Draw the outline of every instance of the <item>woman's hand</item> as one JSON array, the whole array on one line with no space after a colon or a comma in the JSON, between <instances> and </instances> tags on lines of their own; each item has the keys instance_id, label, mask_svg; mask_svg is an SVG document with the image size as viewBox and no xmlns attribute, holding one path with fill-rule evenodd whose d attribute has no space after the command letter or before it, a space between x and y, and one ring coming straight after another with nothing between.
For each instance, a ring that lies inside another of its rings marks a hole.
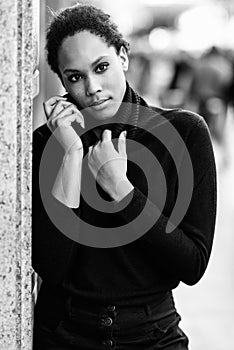
<instances>
[{"instance_id":1,"label":"woman's hand","mask_svg":"<svg viewBox=\"0 0 234 350\"><path fill-rule=\"evenodd\" d=\"M80 191L81 175L83 152L83 147L81 139L71 125L71 123L76 121L79 124L84 128L84 120L82 115L75 105L69 102L64 98L60 96L54 96L44 103L44 107L47 118L47 125L57 139L65 150L65 155L63 161L56 178L52 191L53 196L59 201L65 205L72 208L78 208L80 201Z\"/></svg>"},{"instance_id":2,"label":"woman's hand","mask_svg":"<svg viewBox=\"0 0 234 350\"><path fill-rule=\"evenodd\" d=\"M84 129L84 119L81 113L75 105L67 101L66 98L59 96L55 96L47 100L44 104L44 108L47 119L47 125L51 131L60 143L64 149L67 154L71 154L78 151L83 153L83 146L81 140L79 136L76 132L71 125L71 123L76 121Z\"/></svg>"},{"instance_id":3,"label":"woman's hand","mask_svg":"<svg viewBox=\"0 0 234 350\"><path fill-rule=\"evenodd\" d=\"M118 151L116 151L113 144L111 140L111 130L105 130L102 135L102 139L94 146L89 147L89 151L88 160L89 167L94 177L99 184L115 201L119 201L127 195L133 188L133 187L127 178L127 165L126 142L126 132L122 132L119 137L118 142Z\"/></svg>"}]
</instances>

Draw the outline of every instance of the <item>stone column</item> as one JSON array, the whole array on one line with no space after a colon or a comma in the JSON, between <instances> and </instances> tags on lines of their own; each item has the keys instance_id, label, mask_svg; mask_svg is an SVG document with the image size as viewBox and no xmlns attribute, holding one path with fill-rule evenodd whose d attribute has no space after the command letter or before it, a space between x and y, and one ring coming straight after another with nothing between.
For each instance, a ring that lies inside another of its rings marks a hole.
<instances>
[{"instance_id":1,"label":"stone column","mask_svg":"<svg viewBox=\"0 0 234 350\"><path fill-rule=\"evenodd\" d=\"M32 309L32 281L31 254L31 151L32 117L33 73L35 66L35 49L33 43L33 10L34 0L0 0L0 128L0 153L1 157L0 186L0 320L0 350L31 349Z\"/></svg>"}]
</instances>

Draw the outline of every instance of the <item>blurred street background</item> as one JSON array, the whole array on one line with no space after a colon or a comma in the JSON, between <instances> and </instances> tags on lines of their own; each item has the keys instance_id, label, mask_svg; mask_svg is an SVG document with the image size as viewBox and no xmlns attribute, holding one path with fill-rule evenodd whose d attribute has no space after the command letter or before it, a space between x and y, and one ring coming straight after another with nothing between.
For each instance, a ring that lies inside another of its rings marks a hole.
<instances>
[{"instance_id":1,"label":"blurred street background","mask_svg":"<svg viewBox=\"0 0 234 350\"><path fill-rule=\"evenodd\" d=\"M234 184L234 61L234 0L116 0L88 0L79 2L93 4L111 14L121 31L131 44L130 67L126 77L134 89L146 99L149 104L170 108L180 107L192 110L202 115L209 126L215 153L218 175L218 213L214 245L207 271L199 283L191 287L181 284L174 293L178 311L182 317L181 326L190 337L190 350L234 350ZM44 35L49 16L48 6L54 10L77 3L73 0L41 1L40 50L40 93L34 101L34 129L46 121L41 103L56 93L64 93L57 78L46 65L44 55Z\"/></svg>"}]
</instances>

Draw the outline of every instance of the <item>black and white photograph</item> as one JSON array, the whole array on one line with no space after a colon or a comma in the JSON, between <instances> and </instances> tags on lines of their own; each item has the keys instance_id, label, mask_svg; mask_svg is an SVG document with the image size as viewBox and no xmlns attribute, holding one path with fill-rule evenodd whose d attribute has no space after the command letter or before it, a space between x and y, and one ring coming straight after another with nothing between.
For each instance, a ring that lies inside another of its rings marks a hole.
<instances>
[{"instance_id":1,"label":"black and white photograph","mask_svg":"<svg viewBox=\"0 0 234 350\"><path fill-rule=\"evenodd\" d=\"M0 122L1 182L0 277L0 350L233 350L234 312L234 230L234 198L233 194L234 156L234 0L7 0L0 0Z\"/></svg>"}]
</instances>

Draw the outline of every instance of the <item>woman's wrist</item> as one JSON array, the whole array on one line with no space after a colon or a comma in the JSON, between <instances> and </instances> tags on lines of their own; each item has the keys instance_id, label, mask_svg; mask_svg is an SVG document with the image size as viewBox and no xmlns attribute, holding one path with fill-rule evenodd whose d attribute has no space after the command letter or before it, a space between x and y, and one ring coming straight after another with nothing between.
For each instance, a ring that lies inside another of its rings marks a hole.
<instances>
[{"instance_id":1,"label":"woman's wrist","mask_svg":"<svg viewBox=\"0 0 234 350\"><path fill-rule=\"evenodd\" d=\"M69 152L64 155L63 162L61 166L52 190L52 194L54 197L65 205L72 208L76 208L79 206L80 198L80 193L81 173L83 154L83 148L74 150L73 148L73 152ZM76 176L73 175L76 174Z\"/></svg>"},{"instance_id":2,"label":"woman's wrist","mask_svg":"<svg viewBox=\"0 0 234 350\"><path fill-rule=\"evenodd\" d=\"M131 192L134 188L134 187L128 179L126 178L127 179L123 179L117 182L115 189L115 190L112 195L112 198L115 200L113 201L119 202Z\"/></svg>"},{"instance_id":3,"label":"woman's wrist","mask_svg":"<svg viewBox=\"0 0 234 350\"><path fill-rule=\"evenodd\" d=\"M83 156L83 148L74 148L72 149L71 149L65 152L64 159L64 160L77 159L82 160Z\"/></svg>"},{"instance_id":4,"label":"woman's wrist","mask_svg":"<svg viewBox=\"0 0 234 350\"><path fill-rule=\"evenodd\" d=\"M68 156L78 156L83 157L83 147L81 147L77 145L78 146L74 145L73 146L69 148L69 149L65 151L65 157Z\"/></svg>"}]
</instances>

